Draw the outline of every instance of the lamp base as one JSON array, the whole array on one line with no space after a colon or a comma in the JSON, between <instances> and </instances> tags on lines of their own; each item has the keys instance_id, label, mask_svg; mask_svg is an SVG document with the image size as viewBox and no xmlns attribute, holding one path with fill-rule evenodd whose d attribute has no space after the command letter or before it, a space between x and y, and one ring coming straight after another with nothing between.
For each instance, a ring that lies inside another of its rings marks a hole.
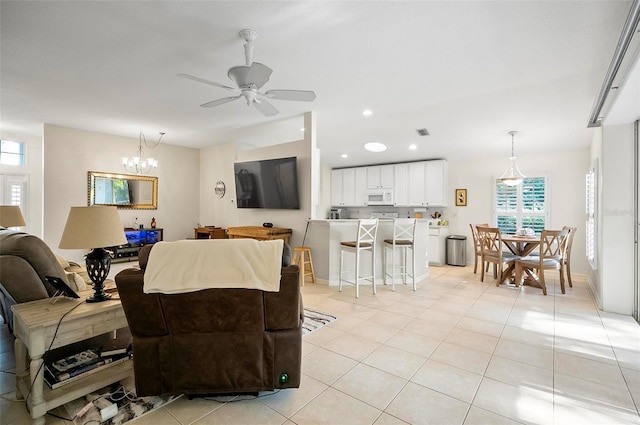
<instances>
[{"instance_id":1,"label":"lamp base","mask_svg":"<svg viewBox=\"0 0 640 425\"><path fill-rule=\"evenodd\" d=\"M107 301L111 299L111 295L108 294L95 292L94 295L91 296L85 299L87 303L91 303Z\"/></svg>"},{"instance_id":2,"label":"lamp base","mask_svg":"<svg viewBox=\"0 0 640 425\"><path fill-rule=\"evenodd\" d=\"M87 271L90 279L93 283L94 294L85 301L90 302L101 302L109 300L111 297L103 291L103 283L109 273L111 260L110 253L102 248L95 248L85 257L86 261Z\"/></svg>"}]
</instances>

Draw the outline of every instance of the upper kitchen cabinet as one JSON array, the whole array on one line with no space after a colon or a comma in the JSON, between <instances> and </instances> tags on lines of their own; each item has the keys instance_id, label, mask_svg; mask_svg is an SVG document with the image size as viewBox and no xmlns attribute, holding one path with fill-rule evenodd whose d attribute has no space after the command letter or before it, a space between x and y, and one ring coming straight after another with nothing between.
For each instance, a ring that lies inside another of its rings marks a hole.
<instances>
[{"instance_id":1,"label":"upper kitchen cabinet","mask_svg":"<svg viewBox=\"0 0 640 425\"><path fill-rule=\"evenodd\" d=\"M408 174L408 190L409 206L423 206L427 207L440 206L447 206L448 169L446 160L435 160L431 161L426 161L409 163Z\"/></svg>"},{"instance_id":2,"label":"upper kitchen cabinet","mask_svg":"<svg viewBox=\"0 0 640 425\"><path fill-rule=\"evenodd\" d=\"M354 207L367 205L367 194L373 191L385 190L393 193L393 205L399 207L438 207L447 206L448 176L447 160L432 160L416 162L364 167L348 168L332 170L332 189L331 194L332 206Z\"/></svg>"},{"instance_id":3,"label":"upper kitchen cabinet","mask_svg":"<svg viewBox=\"0 0 640 425\"><path fill-rule=\"evenodd\" d=\"M448 202L448 166L446 160L426 161L426 202L428 206L447 206Z\"/></svg>"},{"instance_id":4,"label":"upper kitchen cabinet","mask_svg":"<svg viewBox=\"0 0 640 425\"><path fill-rule=\"evenodd\" d=\"M409 164L405 163L398 164L394 164L394 186L393 188L394 206L409 206L409 191L408 172Z\"/></svg>"},{"instance_id":5,"label":"upper kitchen cabinet","mask_svg":"<svg viewBox=\"0 0 640 425\"><path fill-rule=\"evenodd\" d=\"M364 206L366 202L366 168L362 167L360 168L349 168L332 170L331 193L331 202L332 206Z\"/></svg>"},{"instance_id":6,"label":"upper kitchen cabinet","mask_svg":"<svg viewBox=\"0 0 640 425\"><path fill-rule=\"evenodd\" d=\"M381 165L379 166L374 166L366 167L367 173L367 189L393 189L394 183L394 165Z\"/></svg>"}]
</instances>

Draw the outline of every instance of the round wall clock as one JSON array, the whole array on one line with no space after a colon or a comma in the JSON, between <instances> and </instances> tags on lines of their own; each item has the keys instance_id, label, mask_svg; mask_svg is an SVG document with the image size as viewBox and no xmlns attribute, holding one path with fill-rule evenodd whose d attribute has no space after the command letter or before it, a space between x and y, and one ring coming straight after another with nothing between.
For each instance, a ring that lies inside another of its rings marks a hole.
<instances>
[{"instance_id":1,"label":"round wall clock","mask_svg":"<svg viewBox=\"0 0 640 425\"><path fill-rule=\"evenodd\" d=\"M215 186L214 191L217 196L221 198L225 195L226 189L225 183L222 181L218 181Z\"/></svg>"}]
</instances>

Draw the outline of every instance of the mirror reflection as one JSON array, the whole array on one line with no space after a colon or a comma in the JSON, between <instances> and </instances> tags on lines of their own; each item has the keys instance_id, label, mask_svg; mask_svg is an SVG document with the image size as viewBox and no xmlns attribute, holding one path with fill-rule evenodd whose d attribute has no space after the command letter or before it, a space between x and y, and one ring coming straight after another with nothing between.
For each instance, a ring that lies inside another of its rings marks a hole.
<instances>
[{"instance_id":1,"label":"mirror reflection","mask_svg":"<svg viewBox=\"0 0 640 425\"><path fill-rule=\"evenodd\" d=\"M88 171L88 205L113 205L123 209L157 209L158 185L158 177Z\"/></svg>"}]
</instances>

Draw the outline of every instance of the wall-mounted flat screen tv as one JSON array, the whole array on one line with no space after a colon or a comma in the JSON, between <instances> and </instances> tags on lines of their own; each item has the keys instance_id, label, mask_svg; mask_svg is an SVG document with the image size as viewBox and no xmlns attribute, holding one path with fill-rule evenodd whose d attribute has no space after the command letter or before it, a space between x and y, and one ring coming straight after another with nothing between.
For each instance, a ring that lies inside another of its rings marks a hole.
<instances>
[{"instance_id":1,"label":"wall-mounted flat screen tv","mask_svg":"<svg viewBox=\"0 0 640 425\"><path fill-rule=\"evenodd\" d=\"M300 209L299 201L297 171L297 157L282 158L245 162L239 162L234 164L237 207L242 208L289 209Z\"/></svg>"}]
</instances>

